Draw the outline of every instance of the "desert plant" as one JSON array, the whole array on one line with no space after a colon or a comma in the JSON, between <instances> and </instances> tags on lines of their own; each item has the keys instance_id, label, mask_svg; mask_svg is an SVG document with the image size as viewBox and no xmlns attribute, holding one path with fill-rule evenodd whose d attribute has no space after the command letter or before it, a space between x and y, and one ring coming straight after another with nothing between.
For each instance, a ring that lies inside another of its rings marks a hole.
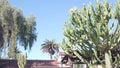
<instances>
[{"instance_id":1,"label":"desert plant","mask_svg":"<svg viewBox=\"0 0 120 68\"><path fill-rule=\"evenodd\" d=\"M63 46L62 44L63 51L64 49L66 53L72 56L72 53L74 53L81 61L86 63L90 68L93 68L94 64L101 64L103 67L108 68L118 67L119 66L116 66L120 64L119 57L118 57L120 54L120 49L118 48L120 43L120 1L117 1L114 6L113 6L107 2L107 0L104 0L104 2L99 2L99 0L97 0L96 3L97 3L95 7L91 4L87 8L84 4L83 7L81 9L77 9L76 7L71 9L70 12L69 16L69 21L65 23L64 35L66 36L65 40L63 40ZM112 6L113 7L115 8L113 10ZM114 52L116 53L113 53Z\"/></svg>"}]
</instances>

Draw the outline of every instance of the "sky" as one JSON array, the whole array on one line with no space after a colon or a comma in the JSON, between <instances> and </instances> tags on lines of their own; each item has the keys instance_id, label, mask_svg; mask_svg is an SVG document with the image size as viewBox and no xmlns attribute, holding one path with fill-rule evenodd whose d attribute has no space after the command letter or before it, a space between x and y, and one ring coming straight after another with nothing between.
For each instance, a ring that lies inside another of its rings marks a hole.
<instances>
[{"instance_id":1,"label":"sky","mask_svg":"<svg viewBox=\"0 0 120 68\"><path fill-rule=\"evenodd\" d=\"M48 60L49 58L49 54L42 53L41 49L40 51L41 46L42 42L43 44L46 39L50 40L54 39L57 43L60 43L64 37L63 33L64 23L64 22L68 20L69 10L74 7L81 8L83 4L87 5L88 4L91 2L93 4L97 3L96 2L96 0L9 0L9 1L11 5L21 9L22 10L25 17L27 17L31 14L32 14L36 17L35 21L36 19L36 25L37 23L36 27L37 31L36 29L37 35L37 41L35 41L31 50L28 54L28 59L38 59L42 60L40 59ZM112 1L111 0L107 0L110 1L112 4Z\"/></svg>"}]
</instances>

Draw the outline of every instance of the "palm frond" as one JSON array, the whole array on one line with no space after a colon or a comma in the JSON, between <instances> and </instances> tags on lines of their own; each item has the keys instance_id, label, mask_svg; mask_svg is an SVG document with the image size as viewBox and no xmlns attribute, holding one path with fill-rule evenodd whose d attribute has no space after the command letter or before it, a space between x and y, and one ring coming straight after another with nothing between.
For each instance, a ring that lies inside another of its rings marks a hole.
<instances>
[{"instance_id":1,"label":"palm frond","mask_svg":"<svg viewBox=\"0 0 120 68\"><path fill-rule=\"evenodd\" d=\"M53 52L48 52L52 50L56 52L59 52L59 48L57 42L56 44L54 40L46 40L46 42L45 40L43 44L41 44L41 48L42 52L46 52L51 53Z\"/></svg>"}]
</instances>

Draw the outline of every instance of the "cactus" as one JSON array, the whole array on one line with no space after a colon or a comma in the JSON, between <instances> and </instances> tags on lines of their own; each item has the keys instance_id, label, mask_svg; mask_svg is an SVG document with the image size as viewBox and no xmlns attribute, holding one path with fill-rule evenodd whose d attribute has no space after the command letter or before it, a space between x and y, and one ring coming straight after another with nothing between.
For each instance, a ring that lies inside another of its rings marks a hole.
<instances>
[{"instance_id":1,"label":"cactus","mask_svg":"<svg viewBox=\"0 0 120 68\"><path fill-rule=\"evenodd\" d=\"M17 62L19 68L26 68L26 64L27 62L26 63L27 56L27 52L25 55L19 54L18 53Z\"/></svg>"},{"instance_id":2,"label":"cactus","mask_svg":"<svg viewBox=\"0 0 120 68\"><path fill-rule=\"evenodd\" d=\"M115 65L115 67L120 64L119 60L116 60L120 58L119 57L115 55L120 55L117 51L116 53L116 47L118 47L120 42L120 7L120 1L116 2L114 7L114 11L112 8L112 5L107 2L107 0L105 0L102 3L97 0L96 3L96 7L92 7L94 6L91 4L87 8L84 4L83 6L79 11L76 7L71 9L70 12L69 22L65 22L65 25L64 34L67 38L64 39L62 43L62 47L63 49L68 55L73 56L74 53L80 60L84 62L90 67L94 66L97 63L101 64L104 67L109 68L113 68ZM118 48L117 50L120 52L120 51ZM115 52L115 54L113 53L111 52ZM115 58L115 62L114 60ZM110 64L107 64L108 63Z\"/></svg>"}]
</instances>

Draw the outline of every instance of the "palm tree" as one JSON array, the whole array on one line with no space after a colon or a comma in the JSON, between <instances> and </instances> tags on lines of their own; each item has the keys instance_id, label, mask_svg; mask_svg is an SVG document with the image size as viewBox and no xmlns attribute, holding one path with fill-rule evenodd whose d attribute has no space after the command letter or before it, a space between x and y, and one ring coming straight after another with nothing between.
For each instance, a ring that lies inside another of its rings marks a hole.
<instances>
[{"instance_id":1,"label":"palm tree","mask_svg":"<svg viewBox=\"0 0 120 68\"><path fill-rule=\"evenodd\" d=\"M56 44L54 40L46 40L41 46L42 53L43 52L45 52L50 54L50 59L52 59L52 55L56 54L55 53L55 52L59 52L59 48L57 42Z\"/></svg>"}]
</instances>

